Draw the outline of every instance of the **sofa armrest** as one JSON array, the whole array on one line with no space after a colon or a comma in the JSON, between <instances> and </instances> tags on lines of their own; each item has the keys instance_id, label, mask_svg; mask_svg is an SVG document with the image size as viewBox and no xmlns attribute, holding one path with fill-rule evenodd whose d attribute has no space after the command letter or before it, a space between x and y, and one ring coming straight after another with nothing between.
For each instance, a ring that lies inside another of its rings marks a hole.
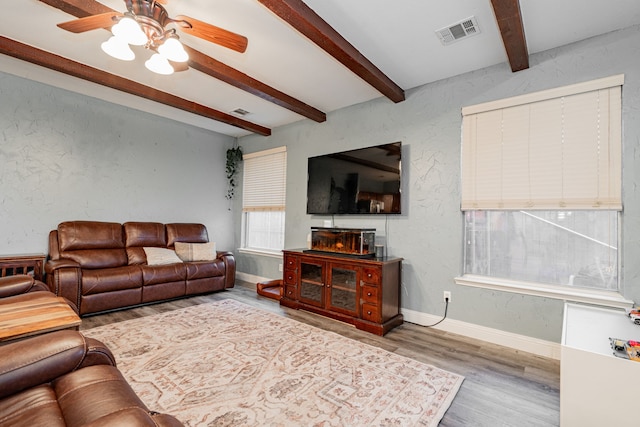
<instances>
[{"instance_id":1,"label":"sofa armrest","mask_svg":"<svg viewBox=\"0 0 640 427\"><path fill-rule=\"evenodd\" d=\"M102 342L96 339L88 337L84 337L86 344L86 353L79 368L96 365L111 365L115 367L117 366L115 358L110 349Z\"/></svg>"},{"instance_id":2,"label":"sofa armrest","mask_svg":"<svg viewBox=\"0 0 640 427\"><path fill-rule=\"evenodd\" d=\"M70 259L60 258L61 259L47 261L45 265L45 274L53 274L57 270L63 268L80 268L80 264L77 262Z\"/></svg>"},{"instance_id":3,"label":"sofa armrest","mask_svg":"<svg viewBox=\"0 0 640 427\"><path fill-rule=\"evenodd\" d=\"M70 259L61 258L56 260L49 260L45 265L46 279L46 283L50 291L59 296L63 297L71 303L77 313L80 313L81 294L80 290L82 275L82 271L79 263Z\"/></svg>"},{"instance_id":4,"label":"sofa armrest","mask_svg":"<svg viewBox=\"0 0 640 427\"><path fill-rule=\"evenodd\" d=\"M236 269L235 257L232 252L224 251L217 251L217 258L221 259L225 266L225 288L233 288L235 283Z\"/></svg>"},{"instance_id":5,"label":"sofa armrest","mask_svg":"<svg viewBox=\"0 0 640 427\"><path fill-rule=\"evenodd\" d=\"M0 399L35 386L49 382L63 375L90 364L112 364L113 356L107 348L96 340L87 339L80 332L69 330L64 330L41 335L0 346Z\"/></svg>"},{"instance_id":6,"label":"sofa armrest","mask_svg":"<svg viewBox=\"0 0 640 427\"><path fill-rule=\"evenodd\" d=\"M48 287L43 283L34 279L34 278L28 275L16 275L14 276L0 277L0 298L27 293L29 292L36 291L48 290Z\"/></svg>"}]
</instances>

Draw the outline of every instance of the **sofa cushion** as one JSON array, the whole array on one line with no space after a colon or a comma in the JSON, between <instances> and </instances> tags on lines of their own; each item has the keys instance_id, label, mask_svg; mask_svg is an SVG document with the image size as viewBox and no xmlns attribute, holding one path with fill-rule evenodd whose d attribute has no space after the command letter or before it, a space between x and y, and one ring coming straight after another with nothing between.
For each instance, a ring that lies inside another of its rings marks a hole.
<instances>
[{"instance_id":1,"label":"sofa cushion","mask_svg":"<svg viewBox=\"0 0 640 427\"><path fill-rule=\"evenodd\" d=\"M123 227L125 238L126 251L129 265L142 265L147 263L147 259L143 247L166 247L166 236L164 224L155 222L125 222Z\"/></svg>"},{"instance_id":2,"label":"sofa cushion","mask_svg":"<svg viewBox=\"0 0 640 427\"><path fill-rule=\"evenodd\" d=\"M143 247L127 247L126 250L128 261L128 265L142 265L147 263L147 259Z\"/></svg>"},{"instance_id":3,"label":"sofa cushion","mask_svg":"<svg viewBox=\"0 0 640 427\"><path fill-rule=\"evenodd\" d=\"M53 382L58 401L68 425L80 426L90 424L110 415L131 408L140 408L146 412L146 407L140 399L131 388L117 368L106 365L95 365L73 372L61 377Z\"/></svg>"},{"instance_id":4,"label":"sofa cushion","mask_svg":"<svg viewBox=\"0 0 640 427\"><path fill-rule=\"evenodd\" d=\"M166 224L167 240L167 247L173 247L176 242L199 243L205 243L209 241L207 230L203 224L185 223L172 223Z\"/></svg>"},{"instance_id":5,"label":"sofa cushion","mask_svg":"<svg viewBox=\"0 0 640 427\"><path fill-rule=\"evenodd\" d=\"M191 261L212 261L217 258L215 242L201 243L195 243L175 242L175 252L181 260L186 262Z\"/></svg>"},{"instance_id":6,"label":"sofa cushion","mask_svg":"<svg viewBox=\"0 0 640 427\"><path fill-rule=\"evenodd\" d=\"M89 295L128 289L141 288L143 283L142 276L142 272L139 266L124 266L122 267L101 269L89 270L83 270L82 285L82 295Z\"/></svg>"},{"instance_id":7,"label":"sofa cushion","mask_svg":"<svg viewBox=\"0 0 640 427\"><path fill-rule=\"evenodd\" d=\"M176 254L174 250L169 249L165 248L151 247L143 247L146 257L147 265L162 265L169 264L182 263L182 261Z\"/></svg>"},{"instance_id":8,"label":"sofa cushion","mask_svg":"<svg viewBox=\"0 0 640 427\"><path fill-rule=\"evenodd\" d=\"M123 232L121 224L117 223L89 221L70 221L60 223L58 227L58 236L59 248L60 252L90 249L113 249L124 248Z\"/></svg>"},{"instance_id":9,"label":"sofa cushion","mask_svg":"<svg viewBox=\"0 0 640 427\"><path fill-rule=\"evenodd\" d=\"M61 258L70 259L78 263L83 268L91 269L110 268L124 266L126 266L128 261L127 255L124 249L91 249L87 250L82 250L66 251L61 253Z\"/></svg>"},{"instance_id":10,"label":"sofa cushion","mask_svg":"<svg viewBox=\"0 0 640 427\"><path fill-rule=\"evenodd\" d=\"M123 228L125 237L125 244L127 248L132 247L143 247L147 246L162 247L166 247L165 225L161 223L151 222L127 222L123 224Z\"/></svg>"},{"instance_id":11,"label":"sofa cushion","mask_svg":"<svg viewBox=\"0 0 640 427\"><path fill-rule=\"evenodd\" d=\"M0 424L9 426L20 427L47 426L54 427L66 425L63 415L56 399L55 393L51 387L47 385L40 385L12 395L4 398L0 400L0 413L2 417Z\"/></svg>"},{"instance_id":12,"label":"sofa cushion","mask_svg":"<svg viewBox=\"0 0 640 427\"><path fill-rule=\"evenodd\" d=\"M177 282L184 282L186 279L186 266L181 262L177 264L176 263L164 265L156 265L140 266L143 277L144 286L162 283Z\"/></svg>"},{"instance_id":13,"label":"sofa cushion","mask_svg":"<svg viewBox=\"0 0 640 427\"><path fill-rule=\"evenodd\" d=\"M186 268L187 272L187 280L190 280L203 278L225 276L225 266L223 261L219 259L214 260L216 261L208 262L189 262L185 263Z\"/></svg>"},{"instance_id":14,"label":"sofa cushion","mask_svg":"<svg viewBox=\"0 0 640 427\"><path fill-rule=\"evenodd\" d=\"M59 224L57 235L60 257L70 259L78 263L84 268L105 268L122 266L127 264L127 258L124 245L122 226L117 223L90 221L67 221Z\"/></svg>"}]
</instances>

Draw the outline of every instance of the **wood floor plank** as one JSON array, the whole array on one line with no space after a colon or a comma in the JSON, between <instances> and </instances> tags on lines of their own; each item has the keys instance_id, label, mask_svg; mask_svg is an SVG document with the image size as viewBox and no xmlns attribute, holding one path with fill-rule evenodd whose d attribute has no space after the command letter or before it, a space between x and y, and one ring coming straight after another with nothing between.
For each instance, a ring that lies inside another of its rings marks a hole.
<instances>
[{"instance_id":1,"label":"wood floor plank","mask_svg":"<svg viewBox=\"0 0 640 427\"><path fill-rule=\"evenodd\" d=\"M233 299L245 304L343 335L349 338L465 376L461 389L439 425L443 427L477 427L516 426L547 427L559 425L559 394L560 370L559 361L550 359L485 342L471 340L467 337L409 323L405 323L381 337L359 330L350 325L308 312L281 307L277 301L257 295L255 283L237 282L234 288L220 292L83 318L81 330L186 307L192 305L227 299Z\"/></svg>"}]
</instances>

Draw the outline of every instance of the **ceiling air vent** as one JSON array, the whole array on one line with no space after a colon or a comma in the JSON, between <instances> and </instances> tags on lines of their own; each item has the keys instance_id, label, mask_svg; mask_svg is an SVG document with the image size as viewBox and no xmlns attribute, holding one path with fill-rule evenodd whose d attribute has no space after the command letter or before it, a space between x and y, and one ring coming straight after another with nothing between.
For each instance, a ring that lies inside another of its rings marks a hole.
<instances>
[{"instance_id":1,"label":"ceiling air vent","mask_svg":"<svg viewBox=\"0 0 640 427\"><path fill-rule=\"evenodd\" d=\"M233 109L232 113L239 116L245 116L249 114L250 114L250 112L241 108L238 108L234 110Z\"/></svg>"},{"instance_id":2,"label":"ceiling air vent","mask_svg":"<svg viewBox=\"0 0 640 427\"><path fill-rule=\"evenodd\" d=\"M481 33L476 20L473 16L459 22L441 29L435 31L441 42L445 46L467 37Z\"/></svg>"}]
</instances>

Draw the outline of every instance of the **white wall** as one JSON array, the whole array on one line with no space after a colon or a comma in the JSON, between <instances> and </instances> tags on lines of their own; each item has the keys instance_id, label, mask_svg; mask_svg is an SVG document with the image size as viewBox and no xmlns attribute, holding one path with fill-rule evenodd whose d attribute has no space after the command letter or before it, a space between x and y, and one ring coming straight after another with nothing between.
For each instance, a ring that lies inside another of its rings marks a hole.
<instances>
[{"instance_id":1,"label":"white wall","mask_svg":"<svg viewBox=\"0 0 640 427\"><path fill-rule=\"evenodd\" d=\"M464 322L557 343L561 337L563 301L460 286L453 284L453 278L461 274L462 256L462 215L460 211L460 163L461 107L618 74L626 75L623 91L624 148L625 152L623 181L625 213L623 229L623 293L628 298L640 301L640 201L637 194L640 172L636 166L640 150L640 27L635 27L532 56L530 69L516 73L511 72L507 63L430 84L408 91L406 101L396 104L383 98L328 114L326 123L314 123L307 120L274 130L270 137L246 136L239 141L246 153L282 145L288 149L286 232L286 248L304 247L310 226L320 226L325 218L305 214L307 157L314 155L397 141L403 141L403 215L380 218L335 216L338 226L375 227L378 235L386 236L389 255L403 257L402 308L409 311L437 315L443 314L442 294L445 289L453 292L448 317ZM239 271L263 277L278 277L277 259L241 254L237 257Z\"/></svg>"},{"instance_id":2,"label":"white wall","mask_svg":"<svg viewBox=\"0 0 640 427\"><path fill-rule=\"evenodd\" d=\"M233 144L234 138L113 104L0 72L0 254L47 252L47 235L60 222L68 220L187 222L200 222L207 226L211 240L216 241L220 249L234 249L233 215L224 196L226 183L224 170L225 150Z\"/></svg>"}]
</instances>

